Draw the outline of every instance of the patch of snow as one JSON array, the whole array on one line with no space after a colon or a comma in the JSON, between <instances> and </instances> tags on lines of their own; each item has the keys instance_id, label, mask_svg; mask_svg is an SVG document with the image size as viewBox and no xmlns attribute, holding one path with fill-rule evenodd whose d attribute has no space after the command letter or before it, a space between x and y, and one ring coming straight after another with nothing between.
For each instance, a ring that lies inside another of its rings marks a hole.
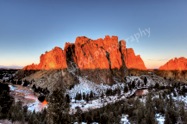
<instances>
[{"instance_id":1,"label":"patch of snow","mask_svg":"<svg viewBox=\"0 0 187 124\"><path fill-rule=\"evenodd\" d=\"M155 117L158 122L158 124L164 124L165 120L165 117L164 116L160 114L156 114Z\"/></svg>"},{"instance_id":2,"label":"patch of snow","mask_svg":"<svg viewBox=\"0 0 187 124\"><path fill-rule=\"evenodd\" d=\"M16 89L16 87L11 85L8 85L11 91L17 90Z\"/></svg>"},{"instance_id":3,"label":"patch of snow","mask_svg":"<svg viewBox=\"0 0 187 124\"><path fill-rule=\"evenodd\" d=\"M29 94L27 95L23 98L28 99L35 100L35 102L38 98L32 94Z\"/></svg>"},{"instance_id":4,"label":"patch of snow","mask_svg":"<svg viewBox=\"0 0 187 124\"><path fill-rule=\"evenodd\" d=\"M47 108L47 105L42 104L36 97L35 102L27 104L28 110L32 112L35 111L35 112L39 112L43 110L45 108Z\"/></svg>"},{"instance_id":5,"label":"patch of snow","mask_svg":"<svg viewBox=\"0 0 187 124\"><path fill-rule=\"evenodd\" d=\"M140 102L144 103L145 105L146 101L146 97L142 96L142 98L139 98Z\"/></svg>"},{"instance_id":6,"label":"patch of snow","mask_svg":"<svg viewBox=\"0 0 187 124\"><path fill-rule=\"evenodd\" d=\"M118 83L111 86L110 86L106 84L105 85L103 84L97 84L86 79L86 78L78 76L79 81L80 83L74 86L71 90L67 90L67 93L71 96L69 97L73 98L75 97L77 93L81 93L81 94L85 93L86 94L90 94L90 92L92 92L97 96L99 96L103 93L101 92L106 92L107 89L111 89L113 90L119 87L122 90L124 86L124 83Z\"/></svg>"},{"instance_id":7,"label":"patch of snow","mask_svg":"<svg viewBox=\"0 0 187 124\"><path fill-rule=\"evenodd\" d=\"M119 82L115 77L114 80L116 83L111 86L106 84L97 84L89 80L85 77L78 76L76 75L80 83L75 85L71 90L67 90L66 93L69 94L70 98L72 98L70 105L70 112L71 114L76 113L77 106L78 107L83 111L87 111L91 109L101 108L102 107L107 105L108 104L112 104L118 101L124 100L129 97L133 95L138 90L145 89L142 93L146 95L148 92L147 88L150 86L154 86L155 85L155 81L149 76L148 75L142 76L127 76L126 79L126 83L123 83ZM100 97L102 93L106 94L107 89L109 89L114 90L118 88L121 90L121 94L119 95L109 96L102 98L98 98L94 100L90 100L87 104L85 100L76 100L75 102L75 97L77 93L84 94L82 93L89 94L91 93L89 92L93 92L96 97ZM135 88L131 90L127 90L129 91L126 93L123 92L125 84L126 85L133 82L135 82ZM145 87L144 82L144 78L146 77L148 81ZM142 102L145 102L145 98L141 98ZM159 80L161 80L160 78Z\"/></svg>"},{"instance_id":8,"label":"patch of snow","mask_svg":"<svg viewBox=\"0 0 187 124\"><path fill-rule=\"evenodd\" d=\"M129 120L128 119L128 115L122 115L121 122L121 124L130 124Z\"/></svg>"},{"instance_id":9,"label":"patch of snow","mask_svg":"<svg viewBox=\"0 0 187 124\"><path fill-rule=\"evenodd\" d=\"M39 108L37 106L39 103L40 102L36 100L34 103L31 103L27 105L29 111L33 112L35 109L35 111L39 111L39 110L35 108Z\"/></svg>"},{"instance_id":10,"label":"patch of snow","mask_svg":"<svg viewBox=\"0 0 187 124\"><path fill-rule=\"evenodd\" d=\"M80 122L82 123L75 122L72 124L88 124L85 122ZM100 124L96 122L92 122L94 123L90 123L93 124Z\"/></svg>"},{"instance_id":11,"label":"patch of snow","mask_svg":"<svg viewBox=\"0 0 187 124\"><path fill-rule=\"evenodd\" d=\"M3 77L2 80L8 81L10 78L11 77Z\"/></svg>"},{"instance_id":12,"label":"patch of snow","mask_svg":"<svg viewBox=\"0 0 187 124\"><path fill-rule=\"evenodd\" d=\"M78 77L80 83L74 86L71 90L67 90L66 92L72 99L70 105L70 113L72 114L76 113L77 107L78 107L83 111L88 111L91 109L101 108L102 107L107 105L108 104L112 104L118 101L124 100L125 99L133 95L137 90L138 89L145 88L147 87L138 86L134 89L130 90L126 93L123 92L123 91L125 84L123 83L117 82L117 80L116 79L116 84L113 84L112 86L105 84L97 84L93 82L90 81L84 77L77 76L77 79ZM116 90L114 89L119 88L121 91L121 95L108 96L103 98L99 98L97 99L91 100L87 103L83 100L75 100L75 97L77 93L81 93L81 94L85 93L86 96L86 94L90 94L90 92L92 92L96 95L94 96L101 96L102 93L106 93L107 89ZM143 81L140 77L136 76L130 76L126 78L128 83L132 82L134 79L137 84L140 82L143 83ZM148 90L145 90L145 92L143 91L144 94L147 94ZM141 100L145 101L144 99Z\"/></svg>"},{"instance_id":13,"label":"patch of snow","mask_svg":"<svg viewBox=\"0 0 187 124\"><path fill-rule=\"evenodd\" d=\"M180 96L175 97L171 97L176 101L181 101L185 103L186 105L187 103L187 96L185 96L185 97L180 95Z\"/></svg>"},{"instance_id":14,"label":"patch of snow","mask_svg":"<svg viewBox=\"0 0 187 124\"><path fill-rule=\"evenodd\" d=\"M42 110L47 107L47 104L43 104L39 101L37 96L35 96L33 91L25 87L21 86L17 86L9 85L11 92L15 95L12 95L16 98L21 96L22 100L20 100L24 103L22 104L27 106L29 111L33 112L35 110L36 112L40 112ZM20 101L19 98L18 101Z\"/></svg>"},{"instance_id":15,"label":"patch of snow","mask_svg":"<svg viewBox=\"0 0 187 124\"><path fill-rule=\"evenodd\" d=\"M83 100L76 100L76 103L75 100L72 100L70 103L70 114L75 114L77 110L76 109L78 106L83 112L88 111L91 109L93 109L100 108L109 104L113 104L114 103L125 99L135 93L136 90L131 90L133 91L129 91L128 93L123 94L119 96L118 95L112 96L107 96L106 98L106 96L103 98L99 98L94 100L90 100L87 104L87 102Z\"/></svg>"}]
</instances>

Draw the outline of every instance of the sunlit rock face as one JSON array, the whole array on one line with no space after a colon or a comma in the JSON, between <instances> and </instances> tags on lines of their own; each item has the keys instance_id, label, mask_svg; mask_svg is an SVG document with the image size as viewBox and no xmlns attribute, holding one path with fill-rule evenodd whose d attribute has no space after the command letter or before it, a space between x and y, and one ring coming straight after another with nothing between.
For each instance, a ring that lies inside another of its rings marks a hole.
<instances>
[{"instance_id":1,"label":"sunlit rock face","mask_svg":"<svg viewBox=\"0 0 187 124\"><path fill-rule=\"evenodd\" d=\"M25 66L23 69L26 70L38 70L38 65L33 63L33 64Z\"/></svg>"},{"instance_id":2,"label":"sunlit rock face","mask_svg":"<svg viewBox=\"0 0 187 124\"><path fill-rule=\"evenodd\" d=\"M179 58L175 58L170 60L164 65L159 68L159 70L187 70L187 59L183 57Z\"/></svg>"},{"instance_id":3,"label":"sunlit rock face","mask_svg":"<svg viewBox=\"0 0 187 124\"><path fill-rule=\"evenodd\" d=\"M107 36L103 39L91 40L91 39L84 37L77 37L76 41L75 42L75 48L76 62L79 68L82 69L107 69L111 68L112 69L117 68L115 69L120 69L122 66L121 54L119 50L118 39L118 37L114 36L111 37Z\"/></svg>"},{"instance_id":4,"label":"sunlit rock face","mask_svg":"<svg viewBox=\"0 0 187 124\"><path fill-rule=\"evenodd\" d=\"M60 47L56 47L52 50L41 55L40 58L40 62L37 66L37 64L33 64L25 67L24 69L27 70L39 70L60 69L64 69L69 67L71 63L73 63L81 70L105 69L116 69L118 70L122 68L132 68L136 69L145 70L146 68L143 61L140 56L136 56L133 49L131 48L126 48L126 43L127 42L123 41L118 42L118 37L116 36L106 36L102 40L102 38L95 40L90 39L84 36L80 36L82 37L77 37L75 43L66 43L63 51Z\"/></svg>"},{"instance_id":5,"label":"sunlit rock face","mask_svg":"<svg viewBox=\"0 0 187 124\"><path fill-rule=\"evenodd\" d=\"M28 70L42 70L57 69L62 69L67 68L65 53L61 48L57 47L55 47L55 48L48 52L45 52L47 53L41 55L40 58L40 63L38 65L34 64L27 66L23 69Z\"/></svg>"},{"instance_id":6,"label":"sunlit rock face","mask_svg":"<svg viewBox=\"0 0 187 124\"><path fill-rule=\"evenodd\" d=\"M121 42L120 40L121 47L121 51L124 57L125 65L126 63L127 68L130 68L142 70L146 70L145 64L144 63L140 56L141 55L135 55L134 50L131 48L126 48L126 42L122 40Z\"/></svg>"}]
</instances>

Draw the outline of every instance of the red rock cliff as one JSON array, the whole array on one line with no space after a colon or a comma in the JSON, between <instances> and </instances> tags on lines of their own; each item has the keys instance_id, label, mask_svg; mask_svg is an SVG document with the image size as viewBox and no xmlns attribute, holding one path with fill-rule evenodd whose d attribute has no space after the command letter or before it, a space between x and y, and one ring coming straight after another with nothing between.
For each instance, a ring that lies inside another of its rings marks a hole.
<instances>
[{"instance_id":1,"label":"red rock cliff","mask_svg":"<svg viewBox=\"0 0 187 124\"><path fill-rule=\"evenodd\" d=\"M57 47L55 47L55 48L48 52L45 52L47 53L41 55L40 58L40 63L38 65L36 64L29 65L24 68L26 70L42 70L57 69L62 69L67 68L65 53L61 48Z\"/></svg>"},{"instance_id":2,"label":"red rock cliff","mask_svg":"<svg viewBox=\"0 0 187 124\"><path fill-rule=\"evenodd\" d=\"M145 64L144 63L140 56L141 55L135 55L134 50L131 48L126 48L126 43L123 39L121 42L120 40L121 47L121 51L124 57L125 65L126 63L127 68L131 68L135 69L146 70Z\"/></svg>"},{"instance_id":3,"label":"red rock cliff","mask_svg":"<svg viewBox=\"0 0 187 124\"><path fill-rule=\"evenodd\" d=\"M40 59L40 63L38 65L34 64L25 67L24 69L26 70L30 70L34 69L35 70L46 69L44 70L53 69L63 69L68 67L69 62L74 62L80 70L87 69L120 69L121 67L125 67L124 64L129 68L133 68L138 69L145 70L146 68L143 61L140 56L136 56L133 49L131 48L126 48L126 44L125 41L118 42L118 37L116 36L107 36L103 39L101 39L93 40L83 36L81 37L77 37L75 43L76 44L70 43L66 43L64 50L64 52L61 48L57 47L56 47L52 50L41 55Z\"/></svg>"},{"instance_id":4,"label":"red rock cliff","mask_svg":"<svg viewBox=\"0 0 187 124\"><path fill-rule=\"evenodd\" d=\"M79 68L82 69L110 69L108 68L115 69L113 68L119 69L122 65L121 55L119 50L118 41L118 37L114 36L111 37L107 36L104 39L92 40L85 37L78 37L75 42L75 48L76 62Z\"/></svg>"},{"instance_id":5,"label":"red rock cliff","mask_svg":"<svg viewBox=\"0 0 187 124\"><path fill-rule=\"evenodd\" d=\"M187 58L181 57L182 58L177 58L169 60L166 64L160 67L159 70L187 70Z\"/></svg>"}]
</instances>

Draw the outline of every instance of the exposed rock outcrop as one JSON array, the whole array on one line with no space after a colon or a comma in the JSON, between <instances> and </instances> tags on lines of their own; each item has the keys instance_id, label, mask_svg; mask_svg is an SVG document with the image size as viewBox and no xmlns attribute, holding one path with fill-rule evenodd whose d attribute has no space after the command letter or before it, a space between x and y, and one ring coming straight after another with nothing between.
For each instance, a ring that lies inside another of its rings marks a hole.
<instances>
[{"instance_id":1,"label":"exposed rock outcrop","mask_svg":"<svg viewBox=\"0 0 187 124\"><path fill-rule=\"evenodd\" d=\"M41 55L40 58L40 63L38 65L36 64L29 65L25 67L24 66L24 70L42 70L57 69L63 69L67 68L66 58L66 54L65 53L61 48L57 47L55 47L55 48L48 52L45 52L47 53Z\"/></svg>"},{"instance_id":2,"label":"exposed rock outcrop","mask_svg":"<svg viewBox=\"0 0 187 124\"><path fill-rule=\"evenodd\" d=\"M64 50L58 47L56 47L52 50L41 55L40 58L40 62L37 66L37 64L33 64L25 67L24 70L39 70L60 69L64 69L71 65L72 63L77 66L80 70L86 70L91 69L89 70L98 69L118 69L126 67L129 68L133 68L143 70L147 69L146 68L143 61L140 56L136 56L133 49L131 48L126 48L126 44L125 41L120 41L120 43L118 43L118 37L116 36L107 36L103 39L101 39L93 40L83 36L81 37L77 37L75 43L76 44L70 43L66 43Z\"/></svg>"},{"instance_id":3,"label":"exposed rock outcrop","mask_svg":"<svg viewBox=\"0 0 187 124\"><path fill-rule=\"evenodd\" d=\"M126 48L126 43L123 41L118 42L118 36L106 36L102 39L93 40L83 36L77 37L75 43L66 43L63 51L60 47L56 47L50 51L45 53L40 56L40 64L34 64L26 66L22 71L23 71L24 80L30 81L34 80L33 84L35 84L43 88L49 87L47 88L52 92L55 88L64 87L71 87L75 84L80 82L80 77L85 78L90 81L99 84L101 83L106 84L112 84L116 82L124 82L124 76L127 75L127 68L131 68L143 70L147 68L145 66L140 56L136 56L132 48ZM38 71L31 71L32 70L40 70ZM28 69L29 71L24 71ZM24 75L28 73L29 75Z\"/></svg>"},{"instance_id":4,"label":"exposed rock outcrop","mask_svg":"<svg viewBox=\"0 0 187 124\"><path fill-rule=\"evenodd\" d=\"M118 37L114 36L111 37L111 38L108 36L107 35L104 39L92 40L85 37L78 37L75 42L75 48L76 62L78 66L81 70L84 69L120 69L120 68L122 65L121 54L119 50L118 39Z\"/></svg>"},{"instance_id":5,"label":"exposed rock outcrop","mask_svg":"<svg viewBox=\"0 0 187 124\"><path fill-rule=\"evenodd\" d=\"M187 59L183 57L179 58L175 58L170 60L165 64L158 69L160 70L187 70Z\"/></svg>"},{"instance_id":6,"label":"exposed rock outcrop","mask_svg":"<svg viewBox=\"0 0 187 124\"><path fill-rule=\"evenodd\" d=\"M125 65L126 63L127 68L130 68L142 70L146 70L145 64L144 63L140 56L141 55L135 55L134 50L131 48L126 48L126 42L122 40L123 41L119 41L122 43L120 43L122 48L121 50L124 57Z\"/></svg>"}]
</instances>

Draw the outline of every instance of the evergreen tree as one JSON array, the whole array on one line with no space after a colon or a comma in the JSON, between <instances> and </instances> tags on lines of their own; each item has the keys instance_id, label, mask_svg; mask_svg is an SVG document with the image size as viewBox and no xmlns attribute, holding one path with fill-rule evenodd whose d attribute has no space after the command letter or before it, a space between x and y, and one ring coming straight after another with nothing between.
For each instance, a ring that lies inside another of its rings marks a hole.
<instances>
[{"instance_id":1,"label":"evergreen tree","mask_svg":"<svg viewBox=\"0 0 187 124\"><path fill-rule=\"evenodd\" d=\"M108 124L109 122L108 123L109 120L108 113L103 113L101 116L101 118L100 123L103 124ZM112 118L111 115L110 118Z\"/></svg>"},{"instance_id":2,"label":"evergreen tree","mask_svg":"<svg viewBox=\"0 0 187 124\"><path fill-rule=\"evenodd\" d=\"M86 97L86 101L88 104L89 100L89 94L87 94Z\"/></svg>"},{"instance_id":3,"label":"evergreen tree","mask_svg":"<svg viewBox=\"0 0 187 124\"><path fill-rule=\"evenodd\" d=\"M135 89L135 80L134 80L131 85L133 89L134 87Z\"/></svg>"},{"instance_id":4,"label":"evergreen tree","mask_svg":"<svg viewBox=\"0 0 187 124\"><path fill-rule=\"evenodd\" d=\"M183 102L181 106L180 104L179 115L181 119L182 123L186 123L187 121L187 112L185 110L185 104Z\"/></svg>"},{"instance_id":5,"label":"evergreen tree","mask_svg":"<svg viewBox=\"0 0 187 124\"><path fill-rule=\"evenodd\" d=\"M8 117L12 122L19 121L23 123L25 122L25 118L29 115L27 115L27 112L24 108L23 110L22 103L21 101L17 101L19 102L15 103L12 105L8 114Z\"/></svg>"},{"instance_id":6,"label":"evergreen tree","mask_svg":"<svg viewBox=\"0 0 187 124\"><path fill-rule=\"evenodd\" d=\"M81 93L77 93L75 99L76 100L81 100L82 98L82 97Z\"/></svg>"},{"instance_id":7,"label":"evergreen tree","mask_svg":"<svg viewBox=\"0 0 187 124\"><path fill-rule=\"evenodd\" d=\"M106 94L106 96L108 96L112 95L112 90L111 89L107 89Z\"/></svg>"},{"instance_id":8,"label":"evergreen tree","mask_svg":"<svg viewBox=\"0 0 187 124\"><path fill-rule=\"evenodd\" d=\"M147 98L146 99L146 105L145 103L146 107L146 113L145 117L146 123L151 124L155 124L156 123L155 116L155 112L152 99L152 94L148 94Z\"/></svg>"},{"instance_id":9,"label":"evergreen tree","mask_svg":"<svg viewBox=\"0 0 187 124\"><path fill-rule=\"evenodd\" d=\"M83 97L82 95L84 101L86 98L85 92L83 92Z\"/></svg>"},{"instance_id":10,"label":"evergreen tree","mask_svg":"<svg viewBox=\"0 0 187 124\"><path fill-rule=\"evenodd\" d=\"M5 91L0 91L0 103L1 111L0 112L1 114L0 118L6 118L9 111L12 105L13 101L14 100L12 96L9 95L9 92L4 90Z\"/></svg>"},{"instance_id":11,"label":"evergreen tree","mask_svg":"<svg viewBox=\"0 0 187 124\"><path fill-rule=\"evenodd\" d=\"M37 115L34 110L30 115L30 117L28 121L28 124L39 124L38 117L37 119Z\"/></svg>"},{"instance_id":12,"label":"evergreen tree","mask_svg":"<svg viewBox=\"0 0 187 124\"><path fill-rule=\"evenodd\" d=\"M145 108L143 104L139 102L140 103L136 102L138 103L137 107L138 105L137 112L137 119L136 120L138 124L142 123L145 119L144 120L145 116L145 112L144 114L146 108Z\"/></svg>"},{"instance_id":13,"label":"evergreen tree","mask_svg":"<svg viewBox=\"0 0 187 124\"><path fill-rule=\"evenodd\" d=\"M58 89L54 91L51 95L49 99L49 105L47 111L48 109L48 116L47 114L48 121L46 121L50 124L68 124L70 123L69 112L69 103L67 103L64 96L64 91L62 90L58 90Z\"/></svg>"},{"instance_id":14,"label":"evergreen tree","mask_svg":"<svg viewBox=\"0 0 187 124\"><path fill-rule=\"evenodd\" d=\"M104 93L102 91L101 98L104 98Z\"/></svg>"},{"instance_id":15,"label":"evergreen tree","mask_svg":"<svg viewBox=\"0 0 187 124\"><path fill-rule=\"evenodd\" d=\"M165 119L164 124L172 124L171 120L170 120L168 112L166 112L165 117Z\"/></svg>"},{"instance_id":16,"label":"evergreen tree","mask_svg":"<svg viewBox=\"0 0 187 124\"><path fill-rule=\"evenodd\" d=\"M94 95L92 91L90 93L90 99L93 99Z\"/></svg>"},{"instance_id":17,"label":"evergreen tree","mask_svg":"<svg viewBox=\"0 0 187 124\"><path fill-rule=\"evenodd\" d=\"M147 85L148 80L147 79L145 76L144 80L144 84Z\"/></svg>"},{"instance_id":18,"label":"evergreen tree","mask_svg":"<svg viewBox=\"0 0 187 124\"><path fill-rule=\"evenodd\" d=\"M66 94L66 102L69 103L70 103L70 98L69 94Z\"/></svg>"},{"instance_id":19,"label":"evergreen tree","mask_svg":"<svg viewBox=\"0 0 187 124\"><path fill-rule=\"evenodd\" d=\"M156 90L157 89L159 89L159 84L157 82L155 85Z\"/></svg>"},{"instance_id":20,"label":"evergreen tree","mask_svg":"<svg viewBox=\"0 0 187 124\"><path fill-rule=\"evenodd\" d=\"M2 112L1 114L2 108L0 105L0 117L2 117Z\"/></svg>"},{"instance_id":21,"label":"evergreen tree","mask_svg":"<svg viewBox=\"0 0 187 124\"><path fill-rule=\"evenodd\" d=\"M119 87L118 86L117 91L118 96L122 95L121 94L121 91Z\"/></svg>"},{"instance_id":22,"label":"evergreen tree","mask_svg":"<svg viewBox=\"0 0 187 124\"><path fill-rule=\"evenodd\" d=\"M124 93L127 93L128 91L128 87L126 86L124 86Z\"/></svg>"},{"instance_id":23,"label":"evergreen tree","mask_svg":"<svg viewBox=\"0 0 187 124\"><path fill-rule=\"evenodd\" d=\"M172 103L170 107L170 104L168 105L167 105L165 117L165 124L169 124L171 122L175 124L176 122L177 124L178 117L178 113L177 113L174 103L173 105Z\"/></svg>"}]
</instances>

